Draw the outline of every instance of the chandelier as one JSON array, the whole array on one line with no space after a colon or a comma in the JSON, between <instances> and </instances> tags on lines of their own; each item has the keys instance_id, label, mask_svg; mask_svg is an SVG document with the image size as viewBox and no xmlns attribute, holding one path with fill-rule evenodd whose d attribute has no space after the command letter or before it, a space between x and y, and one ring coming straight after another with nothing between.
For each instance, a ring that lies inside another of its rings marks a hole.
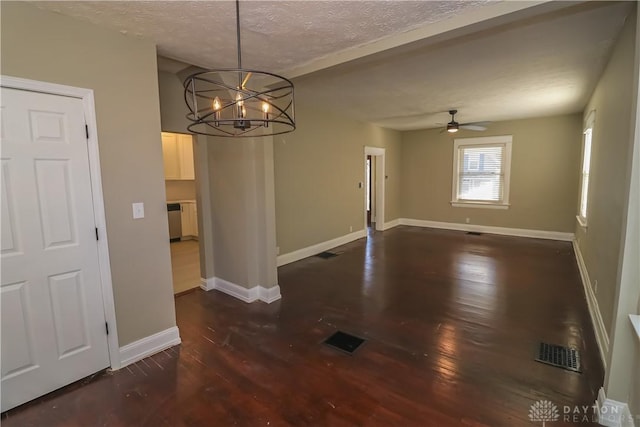
<instances>
[{"instance_id":1,"label":"chandelier","mask_svg":"<svg viewBox=\"0 0 640 427\"><path fill-rule=\"evenodd\" d=\"M263 71L243 68L241 50L240 27L239 0L236 0L237 58L237 68L212 69L190 75L184 82L184 96L189 112L186 117L191 123L187 128L191 133L222 137L255 137L275 135L291 132L296 129L294 113L294 87L291 81L279 75Z\"/></svg>"}]
</instances>

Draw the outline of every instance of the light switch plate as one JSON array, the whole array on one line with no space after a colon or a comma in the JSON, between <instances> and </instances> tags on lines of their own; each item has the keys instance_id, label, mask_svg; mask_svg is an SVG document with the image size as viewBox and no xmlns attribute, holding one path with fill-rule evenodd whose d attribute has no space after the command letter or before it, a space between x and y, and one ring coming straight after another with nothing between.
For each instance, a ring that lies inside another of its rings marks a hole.
<instances>
[{"instance_id":1,"label":"light switch plate","mask_svg":"<svg viewBox=\"0 0 640 427\"><path fill-rule=\"evenodd\" d=\"M132 203L133 210L133 219L139 219L144 218L144 203L140 202L136 203Z\"/></svg>"}]
</instances>

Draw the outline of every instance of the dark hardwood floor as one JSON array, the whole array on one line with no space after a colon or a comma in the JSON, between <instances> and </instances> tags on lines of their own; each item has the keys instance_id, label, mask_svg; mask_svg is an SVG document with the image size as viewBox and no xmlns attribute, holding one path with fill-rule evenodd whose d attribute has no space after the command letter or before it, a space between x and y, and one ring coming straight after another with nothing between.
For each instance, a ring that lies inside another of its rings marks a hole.
<instances>
[{"instance_id":1,"label":"dark hardwood floor","mask_svg":"<svg viewBox=\"0 0 640 427\"><path fill-rule=\"evenodd\" d=\"M2 427L49 426L400 426L524 426L543 425L528 418L531 405L542 399L551 401L559 408L560 420L546 425L590 425L584 417L563 420L563 406L592 405L603 380L603 372L571 243L406 227L398 227L335 249L341 255L327 259L313 257L279 268L279 278L283 299L272 304L246 304L222 293L197 291L176 298L177 317L183 344L115 372L102 373L2 415ZM538 341L574 346L581 351L584 372L580 374L534 362ZM367 339L352 356L335 350L321 343L338 329Z\"/></svg>"}]
</instances>

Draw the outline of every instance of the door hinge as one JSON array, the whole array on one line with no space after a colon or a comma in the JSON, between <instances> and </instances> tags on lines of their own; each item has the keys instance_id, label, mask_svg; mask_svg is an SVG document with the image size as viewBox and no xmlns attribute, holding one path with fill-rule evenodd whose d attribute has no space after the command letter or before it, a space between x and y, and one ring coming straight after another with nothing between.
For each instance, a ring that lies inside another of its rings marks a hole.
<instances>
[{"instance_id":1,"label":"door hinge","mask_svg":"<svg viewBox=\"0 0 640 427\"><path fill-rule=\"evenodd\" d=\"M106 334L109 335L109 327L107 322L105 322L105 324Z\"/></svg>"},{"instance_id":2,"label":"door hinge","mask_svg":"<svg viewBox=\"0 0 640 427\"><path fill-rule=\"evenodd\" d=\"M88 125L85 125L86 138L89 139L89 132Z\"/></svg>"},{"instance_id":3,"label":"door hinge","mask_svg":"<svg viewBox=\"0 0 640 427\"><path fill-rule=\"evenodd\" d=\"M99 234L97 226L95 229L96 240L99 240Z\"/></svg>"}]
</instances>

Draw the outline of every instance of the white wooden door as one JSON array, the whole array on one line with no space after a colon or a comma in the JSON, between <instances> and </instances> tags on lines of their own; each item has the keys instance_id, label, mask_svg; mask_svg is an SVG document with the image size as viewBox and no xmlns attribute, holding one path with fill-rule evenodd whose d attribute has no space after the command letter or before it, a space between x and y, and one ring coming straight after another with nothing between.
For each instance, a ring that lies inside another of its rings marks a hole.
<instances>
[{"instance_id":1,"label":"white wooden door","mask_svg":"<svg viewBox=\"0 0 640 427\"><path fill-rule=\"evenodd\" d=\"M2 88L0 118L1 258L1 406L4 411L108 367L109 361L104 312L98 263L98 256L83 105L80 99Z\"/></svg>"}]
</instances>

